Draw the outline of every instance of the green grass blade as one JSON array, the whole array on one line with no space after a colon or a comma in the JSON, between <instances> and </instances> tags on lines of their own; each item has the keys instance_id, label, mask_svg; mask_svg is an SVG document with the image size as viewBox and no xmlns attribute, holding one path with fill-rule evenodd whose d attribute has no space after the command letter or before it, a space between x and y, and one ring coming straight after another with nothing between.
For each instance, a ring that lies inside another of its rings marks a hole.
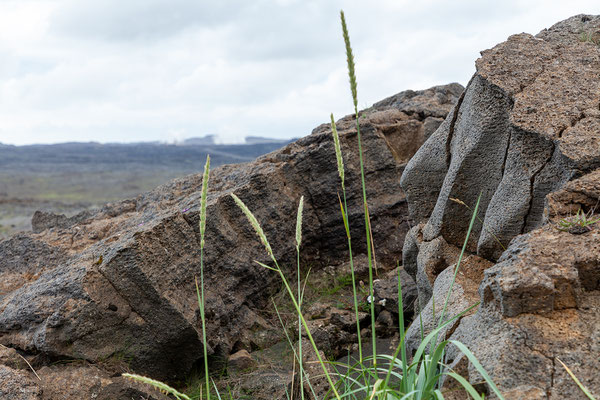
<instances>
[{"instance_id":1,"label":"green grass blade","mask_svg":"<svg viewBox=\"0 0 600 400\"><path fill-rule=\"evenodd\" d=\"M479 305L479 302L478 302L464 310L460 313L449 319L445 321L439 326L435 329L430 332L422 341L418 348L413 357L413 363L418 363L422 361L421 359L423 356L426 348L429 344L439 333L445 326L451 323L457 319L461 317Z\"/></svg>"},{"instance_id":2,"label":"green grass blade","mask_svg":"<svg viewBox=\"0 0 600 400\"><path fill-rule=\"evenodd\" d=\"M215 382L214 381L213 379L212 382L216 393L219 400L222 400L221 396Z\"/></svg>"},{"instance_id":3,"label":"green grass blade","mask_svg":"<svg viewBox=\"0 0 600 400\"><path fill-rule=\"evenodd\" d=\"M254 262L261 266L261 267L277 272L279 272L279 269L271 267L265 264L255 260Z\"/></svg>"},{"instance_id":4,"label":"green grass blade","mask_svg":"<svg viewBox=\"0 0 600 400\"><path fill-rule=\"evenodd\" d=\"M475 389L465 378L460 375L453 372L447 372L444 374L451 377L460 383L462 387L466 390L471 397L476 400L483 400L482 396L478 393Z\"/></svg>"},{"instance_id":5,"label":"green grass blade","mask_svg":"<svg viewBox=\"0 0 600 400\"><path fill-rule=\"evenodd\" d=\"M402 286L401 277L401 271L399 265L397 266L398 272L398 301L399 323L399 333L401 348L401 354L402 370L406 371L408 367L408 360L406 352L405 339L406 333L403 310ZM403 385L402 389L405 390L406 389Z\"/></svg>"},{"instance_id":6,"label":"green grass blade","mask_svg":"<svg viewBox=\"0 0 600 400\"><path fill-rule=\"evenodd\" d=\"M476 219L482 194L480 193L473 211L469 226L467 232L461 251L460 255L455 267L453 278L447 292L446 297L442 311L438 323L438 325L442 323L445 316L445 314L452 290L454 286L456 279L464 254L474 223ZM432 346L437 342L437 338L432 342Z\"/></svg>"},{"instance_id":7,"label":"green grass blade","mask_svg":"<svg viewBox=\"0 0 600 400\"><path fill-rule=\"evenodd\" d=\"M575 375L568 367L567 365L563 363L560 359L556 358L559 362L565 369L570 376L580 389L590 400L596 400L592 394L589 391L580 381Z\"/></svg>"},{"instance_id":8,"label":"green grass blade","mask_svg":"<svg viewBox=\"0 0 600 400\"><path fill-rule=\"evenodd\" d=\"M338 196L340 207L344 225L346 232L347 238L349 239L351 238L348 221L347 214L347 213L341 199L338 193Z\"/></svg>"},{"instance_id":9,"label":"green grass blade","mask_svg":"<svg viewBox=\"0 0 600 400\"><path fill-rule=\"evenodd\" d=\"M450 343L454 344L469 360L472 364L482 376L488 385L500 400L503 400L504 398L493 381L487 373L483 367L472 352L462 343L456 340L450 340Z\"/></svg>"},{"instance_id":10,"label":"green grass blade","mask_svg":"<svg viewBox=\"0 0 600 400\"><path fill-rule=\"evenodd\" d=\"M444 397L441 391L440 390L436 390L434 391L435 399L440 400L444 400Z\"/></svg>"}]
</instances>

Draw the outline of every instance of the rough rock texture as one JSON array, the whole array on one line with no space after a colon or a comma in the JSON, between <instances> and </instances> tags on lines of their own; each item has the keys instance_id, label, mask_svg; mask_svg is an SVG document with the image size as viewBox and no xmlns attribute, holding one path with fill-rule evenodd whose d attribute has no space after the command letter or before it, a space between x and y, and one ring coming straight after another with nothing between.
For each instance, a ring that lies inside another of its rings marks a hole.
<instances>
[{"instance_id":1,"label":"rough rock texture","mask_svg":"<svg viewBox=\"0 0 600 400\"><path fill-rule=\"evenodd\" d=\"M37 384L27 372L16 370L0 364L0 398L8 400L40 400L42 392L40 388Z\"/></svg>"},{"instance_id":2,"label":"rough rock texture","mask_svg":"<svg viewBox=\"0 0 600 400\"><path fill-rule=\"evenodd\" d=\"M21 368L12 368L0 360L0 398L10 400L59 400L82 399L117 400L143 399L150 400L167 400L169 397L146 385L126 380L121 377L111 377L103 370L80 362L69 365L46 367L39 369L35 375L29 367Z\"/></svg>"},{"instance_id":3,"label":"rough rock texture","mask_svg":"<svg viewBox=\"0 0 600 400\"><path fill-rule=\"evenodd\" d=\"M400 267L386 274L382 274L380 278L374 281L374 295L376 304L394 315L396 320L398 317L398 282L400 278L401 291L403 306L405 317L410 318L412 313L417 296L417 288L413 279L406 272Z\"/></svg>"},{"instance_id":4,"label":"rough rock texture","mask_svg":"<svg viewBox=\"0 0 600 400\"><path fill-rule=\"evenodd\" d=\"M493 263L474 255L472 255L463 260L462 267L458 272L447 303L444 320L454 317L479 302L478 287L485 269L490 267ZM407 349L413 352L417 350L421 339L421 326L424 332L429 332L438 325L454 275L454 268L448 267L438 276L432 289L432 299L424 306L416 323L411 324L406 333L406 343ZM439 336L439 341L450 335L457 327L460 320L457 319L442 329Z\"/></svg>"},{"instance_id":5,"label":"rough rock texture","mask_svg":"<svg viewBox=\"0 0 600 400\"><path fill-rule=\"evenodd\" d=\"M243 349L229 356L228 360L227 369L229 374L236 373L240 373L251 369L257 365L255 361L247 350Z\"/></svg>"},{"instance_id":6,"label":"rough rock texture","mask_svg":"<svg viewBox=\"0 0 600 400\"><path fill-rule=\"evenodd\" d=\"M410 215L415 224L406 238L403 256L404 268L416 278L424 317L431 314L432 294L438 311L440 307L438 291L444 288L466 235L473 208L480 194L479 221L475 224L467 245L467 252L476 254L488 263L466 290L460 279L455 287L464 306L478 297L481 303L477 313L461 318L444 336L460 340L471 348L508 399L585 399L557 359L564 361L593 393L600 396L600 317L598 303L600 292L600 238L597 224L565 230L556 229L558 221L567 219L575 226L579 208L590 217L600 204L600 82L600 48L596 43L581 40L582 34L600 31L600 17L579 15L559 23L537 35L519 34L483 53L476 63L477 70L456 107L407 165L401 181L407 196ZM481 378L459 353L450 351L448 362L467 372L472 382L481 382ZM406 342L418 344L419 329L412 326ZM473 273L473 266L465 261L460 268L467 274ZM475 297L473 282L479 289Z\"/></svg>"},{"instance_id":7,"label":"rough rock texture","mask_svg":"<svg viewBox=\"0 0 600 400\"><path fill-rule=\"evenodd\" d=\"M544 31L535 37L527 34L515 35L493 49L484 51L477 63L477 71L453 112L409 163L402 177L402 185L408 197L411 216L417 223L429 219L422 231L427 242L440 235L453 245L461 246L471 212L468 208L451 199L457 199L473 207L480 192L482 196L480 208L485 212L485 231L478 226L471 237L469 249L491 259L496 259L513 237L540 226L543 219L544 198L550 192L559 188L576 174L597 168L600 164L598 153L600 135L596 129L600 115L600 82L597 78L600 61L598 45L580 41L580 31L595 28L596 18L583 23L580 16Z\"/></svg>"},{"instance_id":8,"label":"rough rock texture","mask_svg":"<svg viewBox=\"0 0 600 400\"><path fill-rule=\"evenodd\" d=\"M35 233L15 236L0 244L0 342L41 360L41 365L61 359L79 359L94 363L116 357L125 358L133 371L162 379L182 379L202 356L198 307L195 294L194 278L200 274L198 228L201 175L193 175L175 181L132 199L110 204L97 211L68 218L39 213L34 217ZM305 195L302 262L316 268L333 260L347 259L346 241L338 203L339 180L329 124L320 126L309 136L248 164L220 167L211 172L205 254L206 307L209 355L224 359L234 351L263 349L282 339L282 331L263 311L270 307L268 299L281 288L276 274L257 265L254 261L270 262L248 222L229 196L233 192L247 204L261 223L282 266L295 261L294 233L296 209L300 196ZM397 181L407 161L456 102L463 89L458 83L418 92L406 92L390 98L361 113L370 210L378 264L382 271L394 268L401 257L401 245L408 227L405 197ZM348 116L338 122L346 166L349 212L356 253L364 252L362 214L354 117Z\"/></svg>"}]
</instances>

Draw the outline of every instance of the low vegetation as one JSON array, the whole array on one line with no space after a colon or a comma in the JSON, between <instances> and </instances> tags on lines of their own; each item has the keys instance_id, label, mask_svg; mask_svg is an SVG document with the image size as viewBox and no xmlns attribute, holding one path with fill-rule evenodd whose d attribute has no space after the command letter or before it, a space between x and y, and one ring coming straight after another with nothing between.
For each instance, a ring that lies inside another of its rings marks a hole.
<instances>
[{"instance_id":1,"label":"low vegetation","mask_svg":"<svg viewBox=\"0 0 600 400\"><path fill-rule=\"evenodd\" d=\"M576 234L580 233L584 233L590 230L590 226L599 222L600 222L600 217L595 216L593 209L586 213L580 208L574 216L567 217L562 219L557 223L556 227L558 230Z\"/></svg>"}]
</instances>

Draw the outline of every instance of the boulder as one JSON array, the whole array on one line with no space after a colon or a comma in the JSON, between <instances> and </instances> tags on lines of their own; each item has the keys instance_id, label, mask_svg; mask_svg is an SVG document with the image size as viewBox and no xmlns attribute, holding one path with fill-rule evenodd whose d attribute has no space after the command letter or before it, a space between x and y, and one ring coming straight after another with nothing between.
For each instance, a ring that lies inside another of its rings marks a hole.
<instances>
[{"instance_id":1,"label":"boulder","mask_svg":"<svg viewBox=\"0 0 600 400\"><path fill-rule=\"evenodd\" d=\"M471 210L481 192L480 210L485 223L476 225L469 241L469 249L489 259L497 259L513 237L530 231L543 224L544 197L584 171L590 171L600 166L598 150L600 137L597 129L600 83L597 78L600 56L597 45L580 41L580 32L594 28L597 18L577 16L536 35L522 34L512 36L505 42L482 53L482 57L476 62L477 70L456 107L440 127L410 161L402 176L402 186L407 196L411 218L417 222L427 221L422 234L427 242L441 235L451 244L461 246L470 218Z\"/></svg>"},{"instance_id":2,"label":"boulder","mask_svg":"<svg viewBox=\"0 0 600 400\"><path fill-rule=\"evenodd\" d=\"M256 362L247 350L243 349L230 355L228 359L227 369L228 373L233 374L238 373L236 374L242 373L251 369L256 366Z\"/></svg>"},{"instance_id":3,"label":"boulder","mask_svg":"<svg viewBox=\"0 0 600 400\"><path fill-rule=\"evenodd\" d=\"M417 298L417 288L413 279L406 272L403 268L399 267L392 271L380 275L380 278L375 280L373 284L375 301L376 305L394 316L394 320L398 320L398 280L400 279L403 313L407 321L412 318L415 303Z\"/></svg>"},{"instance_id":4,"label":"boulder","mask_svg":"<svg viewBox=\"0 0 600 400\"><path fill-rule=\"evenodd\" d=\"M600 79L600 46L583 39L582 32L597 32L600 28L600 16L577 15L544 30L537 35L519 34L483 53L476 63L477 70L456 107L409 162L400 181L407 196L409 213L415 225L405 239L403 259L405 269L416 279L425 322L430 317L434 299L436 311L441 307L438 291L447 290L448 272L456 266L456 257L465 240L474 206L480 196L479 212L466 246L466 256L459 269L473 276L468 282L458 278L449 305L458 304L455 314L478 298L481 303L477 311L458 320L443 334L444 338L460 340L470 348L507 398L556 399L584 399L584 395L558 361L563 361L593 393L600 393L600 382L597 378L600 356L598 300L600 295L600 235L593 216L600 201ZM456 348L450 348L446 360L451 366L468 373L468 379L490 395L476 370ZM418 344L420 334L416 326L411 326L406 340L413 347ZM484 261L474 267L465 261L475 256Z\"/></svg>"},{"instance_id":5,"label":"boulder","mask_svg":"<svg viewBox=\"0 0 600 400\"><path fill-rule=\"evenodd\" d=\"M22 234L0 243L0 343L48 361L75 359L95 363L114 357L126 359L130 370L162 380L181 380L203 356L195 281L200 274L198 213L202 174L180 178L145 194L69 218L41 213L34 217L35 233ZM299 197L305 197L302 253L303 265L324 266L332 260L347 261L346 239L337 197L340 187L330 126L325 123L303 139L247 164L222 166L212 171L209 185L204 272L206 291L207 345L211 360L226 359L233 351L261 349L281 340L283 333L264 311L271 296L281 289L278 275L255 264L255 260L269 264L270 260L230 193L239 196L257 216L286 274L293 274L295 262L295 219ZM409 159L456 102L463 89L458 83L394 96L360 113L368 178L367 188L378 266L383 271L394 268L402 253L402 242L408 227L405 197L397 181ZM364 223L354 115L337 121L346 167L349 213L355 253L364 253ZM197 160L199 170L204 160Z\"/></svg>"}]
</instances>

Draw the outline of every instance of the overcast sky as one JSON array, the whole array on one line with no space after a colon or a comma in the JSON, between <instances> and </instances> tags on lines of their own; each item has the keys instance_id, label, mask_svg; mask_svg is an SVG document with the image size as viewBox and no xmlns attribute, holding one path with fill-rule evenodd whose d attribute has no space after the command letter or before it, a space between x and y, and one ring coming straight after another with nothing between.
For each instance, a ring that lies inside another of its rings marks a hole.
<instances>
[{"instance_id":1,"label":"overcast sky","mask_svg":"<svg viewBox=\"0 0 600 400\"><path fill-rule=\"evenodd\" d=\"M339 118L352 112L338 10L345 10L357 64L359 102L362 108L405 89L424 89L434 85L455 82L466 83L474 71L474 62L481 50L492 47L514 33L533 33L578 13L600 14L600 2L594 0L479 1L387 0L372 1L280 0L249 1L201 0L0 0L0 142L11 144L52 143L70 141L126 142L155 140L168 142L215 133L222 142L240 142L249 135L283 138L304 136L320 123L326 122L331 111Z\"/></svg>"}]
</instances>

